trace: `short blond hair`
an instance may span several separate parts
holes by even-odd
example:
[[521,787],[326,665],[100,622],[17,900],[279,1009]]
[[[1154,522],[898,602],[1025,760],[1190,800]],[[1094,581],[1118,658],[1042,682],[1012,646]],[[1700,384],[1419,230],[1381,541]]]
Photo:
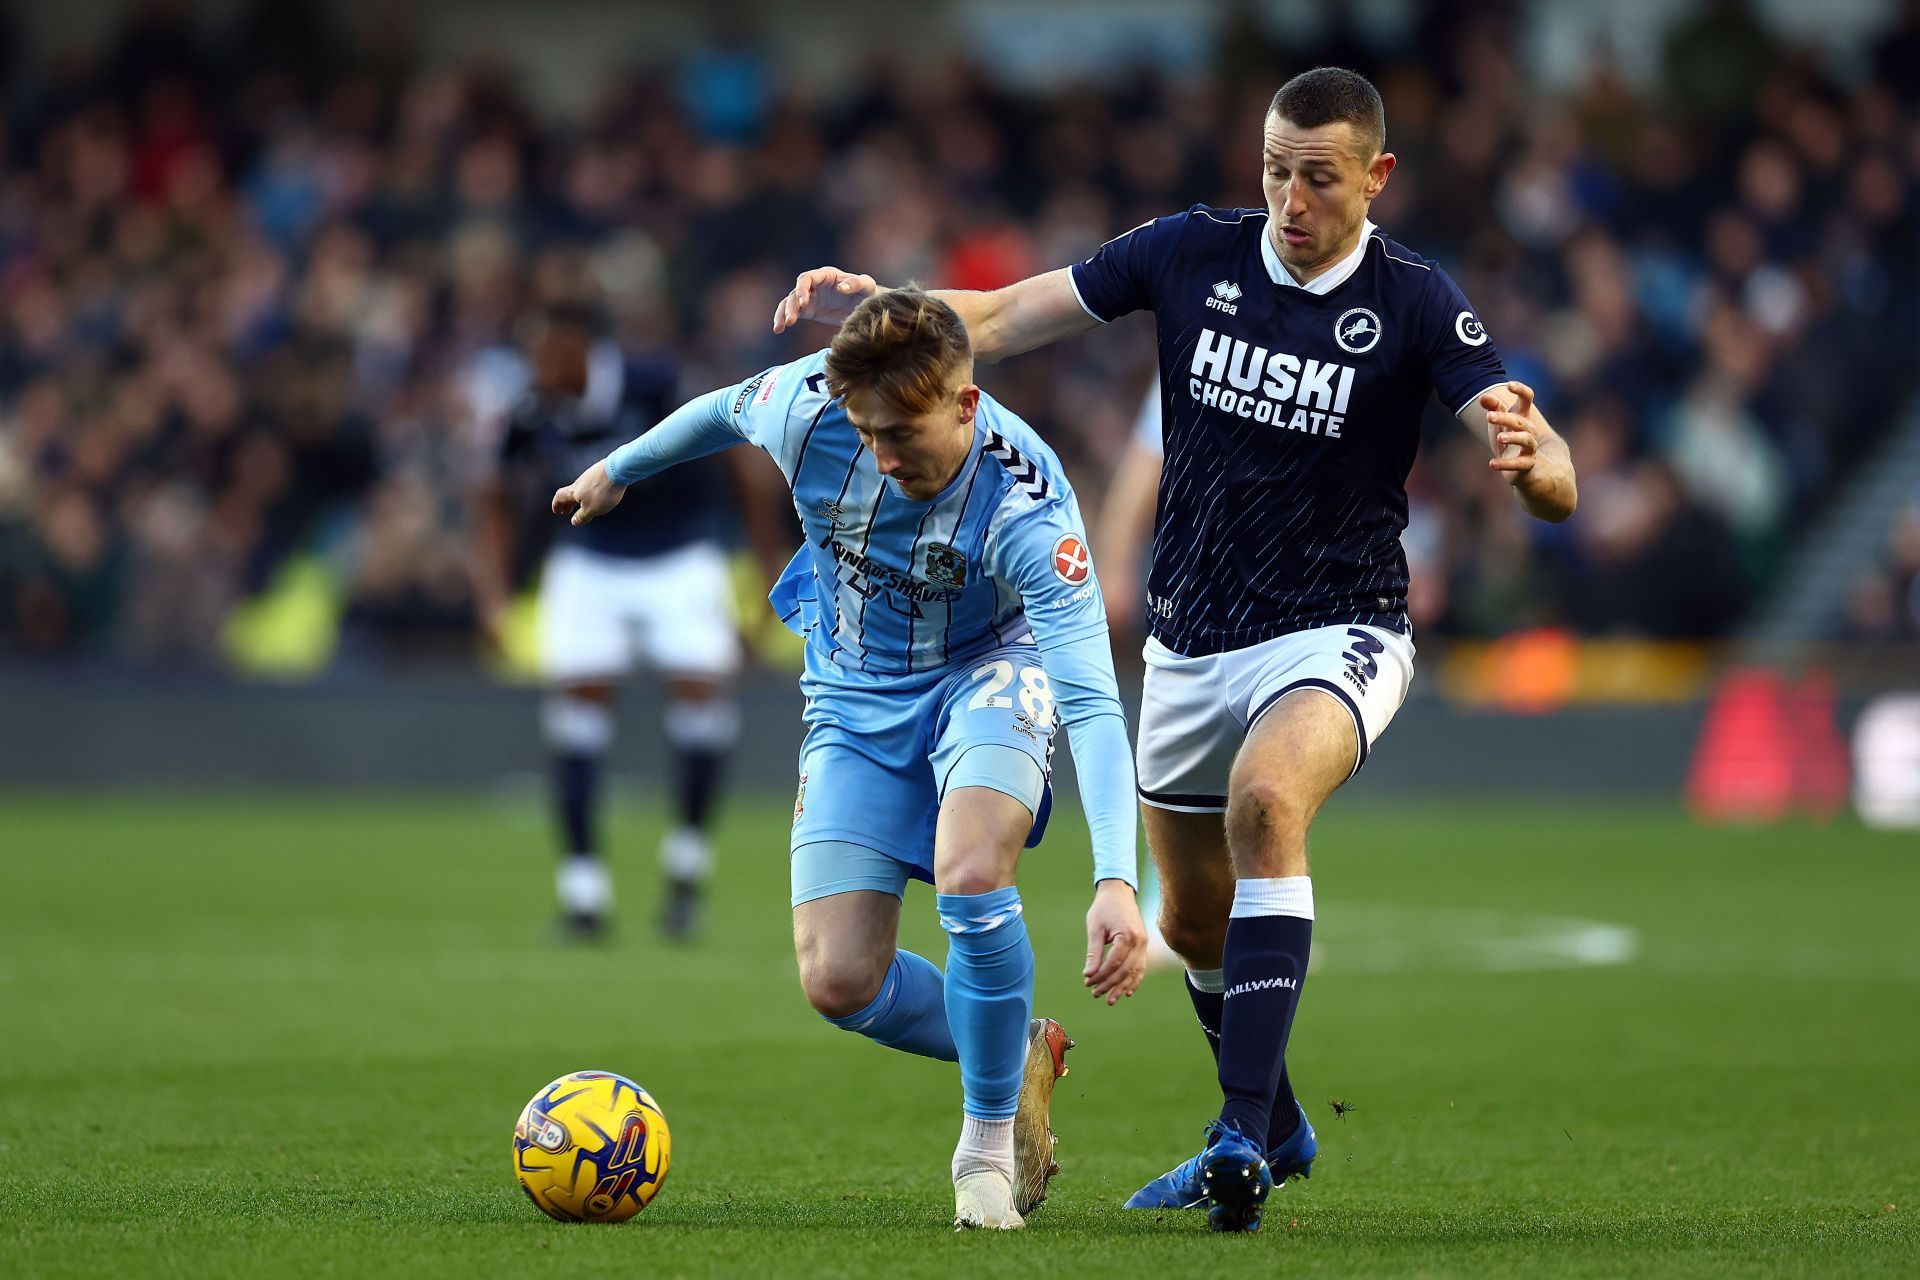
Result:
[[842,399],[855,392],[869,392],[911,416],[932,411],[947,398],[954,371],[971,359],[971,344],[964,325],[952,307],[914,286],[882,292],[863,300],[842,325],[831,346],[824,366],[830,394]]

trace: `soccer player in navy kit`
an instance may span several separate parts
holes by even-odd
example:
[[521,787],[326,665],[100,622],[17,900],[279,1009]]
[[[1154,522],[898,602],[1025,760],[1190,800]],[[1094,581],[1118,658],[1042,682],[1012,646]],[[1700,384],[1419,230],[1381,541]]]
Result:
[[[987,293],[941,292],[966,321],[981,360],[1026,351],[1147,307],[1156,313],[1166,451],[1146,603],[1150,632],[1137,753],[1138,781],[1151,849],[1163,882],[1162,932],[1189,966],[1189,995],[1216,1048],[1224,1104],[1201,1153],[1140,1189],[1129,1208],[1206,1207],[1216,1230],[1255,1230],[1273,1179],[1309,1173],[1318,1146],[1286,1073],[1285,1048],[1306,968],[1314,911],[1305,835],[1321,804],[1356,770],[1403,700],[1413,670],[1405,557],[1399,542],[1422,410],[1432,394],[1489,445],[1496,471],[1532,516],[1564,521],[1577,503],[1571,455],[1522,384],[1510,381],[1476,312],[1443,270],[1382,234],[1366,216],[1394,170],[1378,91],[1354,72],[1322,67],[1292,79],[1276,94],[1263,126],[1263,208],[1220,210],[1200,206],[1135,227],[1082,263]],[[803,274],[775,312],[776,331],[805,317],[833,321],[878,285],[870,278],[825,267]]]
[[[715,465],[651,485],[614,518],[580,529],[564,528],[546,556],[540,584],[540,665],[547,686],[539,723],[553,762],[552,782],[563,854],[556,876],[562,927],[571,937],[594,938],[606,929],[614,892],[598,836],[604,760],[612,743],[616,684],[643,663],[666,685],[665,729],[674,757],[675,824],[660,847],[667,884],[661,925],[673,939],[690,938],[713,857],[707,838],[723,763],[737,735],[739,716],[730,688],[740,657],[723,536],[727,499]],[[523,472],[543,487],[564,483],[587,464],[665,416],[679,401],[679,369],[672,360],[624,353],[585,305],[550,306],[534,322],[526,360],[498,351],[475,363],[469,390],[484,420],[488,405],[499,406],[494,473],[479,496],[474,579],[486,627],[496,632],[507,598],[516,535],[510,482]],[[740,504],[755,550],[775,564],[780,533],[749,503]]]

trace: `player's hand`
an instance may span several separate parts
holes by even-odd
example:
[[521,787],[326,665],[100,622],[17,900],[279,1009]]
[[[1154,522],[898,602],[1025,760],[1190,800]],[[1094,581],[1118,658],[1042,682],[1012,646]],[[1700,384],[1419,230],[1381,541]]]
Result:
[[1534,468],[1540,439],[1534,407],[1534,391],[1529,385],[1516,381],[1509,381],[1505,388],[1514,398],[1511,403],[1506,402],[1498,390],[1489,390],[1480,396],[1480,405],[1487,410],[1494,454],[1489,464],[1491,469],[1502,474],[1510,485],[1521,485]]
[[612,480],[603,460],[593,464],[571,484],[558,489],[553,496],[552,509],[555,515],[570,516],[573,526],[584,526],[592,520],[609,512],[621,501],[627,487]]
[[844,271],[836,267],[827,266],[806,271],[797,276],[794,287],[776,306],[772,323],[773,333],[782,333],[803,319],[838,325],[843,322],[864,298],[881,290],[872,276]]
[[1133,888],[1120,879],[1103,879],[1097,886],[1095,897],[1087,915],[1088,947],[1083,977],[1095,998],[1104,998],[1110,1006],[1138,989],[1147,967],[1146,931]]

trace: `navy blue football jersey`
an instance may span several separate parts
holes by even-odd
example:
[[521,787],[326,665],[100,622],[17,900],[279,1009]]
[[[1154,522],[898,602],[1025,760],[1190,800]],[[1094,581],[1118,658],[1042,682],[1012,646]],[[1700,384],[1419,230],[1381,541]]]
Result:
[[1373,625],[1405,632],[1408,572],[1399,537],[1407,522],[1406,480],[1414,460],[1422,415],[1431,394],[1453,413],[1508,376],[1472,306],[1439,266],[1397,244],[1368,223],[1354,254],[1303,288],[1287,275],[1269,239],[1267,210],[1194,208],[1155,220],[1110,241],[1069,273],[1083,308],[1102,323],[1143,308],[1156,313],[1165,450],[1146,606],[1150,631],[1167,648],[1192,657],[1252,645],[1285,633],[1325,625]]
[[[528,389],[514,401],[500,445],[502,465],[537,467],[548,492],[568,484],[618,446],[642,434],[680,404],[678,368],[668,360],[624,357],[608,343],[600,345],[590,361],[586,394],[577,398],[550,398]],[[557,521],[556,540],[603,554],[636,558],[662,554],[698,540],[719,536],[723,524],[719,505],[723,497],[715,460],[701,460],[676,470],[671,477],[655,477],[637,485],[611,513],[582,527]]]

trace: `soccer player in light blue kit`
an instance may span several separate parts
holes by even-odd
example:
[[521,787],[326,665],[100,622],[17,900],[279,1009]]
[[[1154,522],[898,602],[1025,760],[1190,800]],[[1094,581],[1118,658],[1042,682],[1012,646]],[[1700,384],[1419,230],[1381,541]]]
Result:
[[[836,1025],[907,1052],[960,1063],[965,1115],[953,1162],[957,1227],[1020,1228],[1055,1170],[1047,1108],[1068,1042],[1057,1021],[1031,1018],[1033,957],[1014,876],[1018,858],[1046,828],[1056,706],[1069,728],[1096,862],[1084,981],[1110,1004],[1136,989],[1145,966],[1145,931],[1135,899],[1134,766],[1079,505],[1055,456],[1023,421],[979,391],[966,330],[950,306],[912,289],[868,300],[849,316],[830,349],[694,400],[554,494],[553,510],[582,524],[613,509],[630,483],[745,441],[767,450],[787,476],[807,539],[770,596],[786,624],[806,638],[806,725],[791,840],[795,943],[801,982],[811,1004]],[[932,881],[949,946],[946,971],[896,946],[900,903],[910,878]]]

